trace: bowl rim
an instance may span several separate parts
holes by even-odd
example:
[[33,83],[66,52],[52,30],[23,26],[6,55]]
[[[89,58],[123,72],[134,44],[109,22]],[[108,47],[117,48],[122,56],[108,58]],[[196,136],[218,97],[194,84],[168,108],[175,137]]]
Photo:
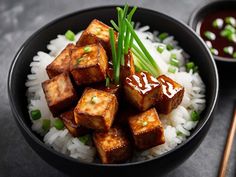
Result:
[[[72,162],[81,164],[85,165],[101,167],[122,167],[139,165],[144,163],[148,163],[154,160],[161,159],[168,156],[174,152],[178,150],[190,142],[202,129],[206,125],[210,118],[215,108],[217,102],[219,89],[219,78],[217,69],[216,64],[211,54],[203,40],[196,34],[196,32],[184,23],[165,14],[157,11],[141,7],[138,7],[140,10],[149,12],[154,13],[169,19],[169,20],[179,24],[184,28],[190,31],[199,41],[206,48],[214,70],[215,84],[214,93],[214,97],[213,101],[210,106],[211,107],[208,113],[205,117],[205,119],[201,126],[197,129],[183,142],[171,150],[163,154],[153,158],[145,160],[140,161],[123,163],[119,164],[105,164],[94,162],[87,162],[77,159],[75,159],[67,155],[57,151],[52,148],[48,146],[42,141],[33,133],[32,129],[25,124],[17,110],[16,105],[15,107],[12,91],[12,79],[13,81],[12,75],[19,57],[26,46],[38,35],[44,30],[48,28],[56,23],[60,21],[79,14],[83,13],[87,13],[95,10],[110,9],[115,8],[123,5],[109,5],[105,6],[100,6],[88,8],[70,13],[59,17],[44,25],[33,33],[21,46],[14,58],[10,66],[8,75],[7,88],[8,92],[9,104],[13,113],[13,116],[16,121],[27,134],[35,143],[48,151],[54,155],[58,156]],[[31,146],[30,147],[35,151]],[[37,153],[39,156],[38,152]]]
[[[232,3],[236,5],[236,1],[232,0],[216,0],[218,1],[209,2],[205,2],[201,3],[198,7],[195,8],[188,21],[188,25],[200,36],[197,31],[197,27],[194,27],[194,25],[195,21],[199,22],[198,16],[204,11],[209,12],[209,9],[214,9],[214,6],[219,6],[223,4]],[[226,57],[217,56],[213,55],[214,59],[218,61],[229,63],[235,63],[236,61],[236,59],[232,58]]]

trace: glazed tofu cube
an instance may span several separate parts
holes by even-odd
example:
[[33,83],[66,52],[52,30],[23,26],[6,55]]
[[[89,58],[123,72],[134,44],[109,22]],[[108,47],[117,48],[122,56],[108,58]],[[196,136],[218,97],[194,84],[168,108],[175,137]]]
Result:
[[77,48],[72,51],[71,58],[70,67],[70,71],[77,85],[88,84],[90,84],[96,82],[104,81],[106,77],[106,73],[108,62],[107,56],[105,51],[101,45],[99,44],[95,44],[93,45],[89,45],[82,47]]
[[115,95],[104,91],[93,89],[86,89],[83,94],[76,107],[74,111],[74,114],[76,123],[82,126],[96,130],[101,131],[107,131],[111,126],[118,108],[118,103]]
[[84,127],[77,124],[76,123],[74,117],[74,109],[72,109],[68,111],[63,113],[59,116],[62,120],[65,126],[71,134],[71,135],[75,137],[82,136],[88,133],[89,131],[88,129]]
[[156,108],[159,113],[167,114],[169,113],[179,105],[182,101],[184,93],[184,89],[183,86],[182,86],[168,77],[164,75],[162,75],[158,77],[158,79],[162,85],[162,98],[157,100]]
[[102,163],[107,164],[124,162],[129,159],[129,158],[131,155],[131,147],[128,139],[125,133],[121,128],[115,127],[116,128],[112,128],[107,132],[95,132],[93,135],[93,139]]
[[[82,34],[76,45],[80,47],[81,46],[87,45],[90,44],[100,43],[108,53],[109,54],[111,53],[110,40],[109,33],[109,29],[110,27],[100,21],[96,19],[94,19],[89,25],[87,28]],[[115,35],[115,39],[117,35],[117,33],[116,32]]]
[[121,78],[122,83],[126,78],[127,77],[135,74],[135,67],[134,63],[133,56],[132,52],[129,49],[128,55],[127,53],[124,57],[124,60],[125,62],[123,66],[121,64],[121,72],[120,70]]
[[161,85],[159,81],[148,73],[146,72],[142,72],[126,77],[124,84],[124,89],[126,96],[128,100],[129,101],[141,111],[144,111],[155,105],[157,97],[161,97]]
[[43,82],[42,85],[45,96],[48,106],[54,117],[65,111],[76,103],[77,99],[77,95],[74,88],[72,84],[68,73],[62,73],[51,79]]
[[71,59],[71,51],[76,47],[72,44],[68,44],[64,50],[55,58],[53,62],[49,64],[46,68],[47,73],[50,79],[64,72],[69,72],[69,67]]
[[162,126],[162,124],[155,109],[156,108],[152,108],[147,111],[137,115],[129,118],[129,124],[136,147],[141,150],[144,150],[161,144],[165,143],[164,130]]

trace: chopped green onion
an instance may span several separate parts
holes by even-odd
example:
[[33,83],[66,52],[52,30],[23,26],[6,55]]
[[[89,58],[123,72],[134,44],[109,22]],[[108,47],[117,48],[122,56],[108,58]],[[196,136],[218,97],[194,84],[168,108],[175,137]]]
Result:
[[228,30],[232,33],[235,33],[236,32],[235,28],[231,25],[226,25],[224,29],[227,30]]
[[31,118],[34,120],[37,120],[41,118],[41,113],[39,109],[35,109],[37,110],[33,110],[29,113],[31,114]]
[[230,41],[236,43],[236,34],[234,33],[232,34],[227,38],[230,40]]
[[216,35],[213,33],[209,31],[205,31],[207,32],[204,32],[204,36],[210,40],[215,40],[216,39]]
[[96,104],[98,101],[98,100],[97,96],[92,96],[91,101],[92,104]]
[[171,44],[167,44],[167,46],[166,47],[168,51],[170,51],[174,49],[174,46]]
[[192,121],[198,121],[200,117],[197,111],[192,111],[191,113],[191,117]]
[[219,54],[218,50],[214,48],[210,48],[210,52],[214,55],[218,55]]
[[64,124],[62,120],[58,118],[54,121],[54,127],[59,130],[62,130],[64,128]]
[[166,38],[168,37],[168,33],[164,32],[162,33],[157,37],[162,41]]
[[171,58],[177,59],[177,55],[174,53],[172,53],[170,57]]
[[229,30],[227,29],[223,29],[225,30],[221,31],[220,35],[223,37],[227,37],[231,35],[233,33]]
[[77,61],[77,65],[85,58],[81,57],[76,60]]
[[81,142],[86,145],[88,145],[91,141],[91,137],[88,133],[87,135],[82,136],[78,138],[80,142]]
[[214,20],[212,25],[214,25],[212,26],[219,29],[223,27],[224,21],[220,18],[218,18]]
[[50,128],[51,120],[49,119],[44,119],[42,123],[42,128],[44,131],[48,131]]
[[178,131],[176,133],[177,136],[182,136],[184,134],[182,132]]
[[186,63],[186,69],[188,72],[192,69],[193,69],[195,65],[194,62],[190,62]]
[[69,41],[74,41],[75,39],[75,34],[70,30],[68,30],[65,34],[66,39],[71,40]]
[[169,65],[168,72],[173,74],[176,73],[176,69],[177,71],[176,67],[170,66]]
[[147,126],[148,122],[146,121],[145,120],[142,124],[142,126]]
[[108,77],[106,77],[106,81],[105,86],[108,87],[110,86],[110,78]]
[[170,64],[174,66],[179,67],[179,60],[175,58],[171,58],[170,60]]
[[165,46],[163,45],[158,45],[157,50],[160,54],[165,50]]
[[233,53],[233,58],[236,58],[236,52]]
[[223,50],[226,54],[232,55],[234,51],[234,48],[231,46],[226,46],[228,47],[224,47]]
[[236,24],[236,19],[233,17],[226,17],[225,20],[226,23],[229,24],[233,25],[234,27]]
[[82,49],[84,49],[84,52],[88,53],[89,52],[92,50],[90,46],[86,46]]

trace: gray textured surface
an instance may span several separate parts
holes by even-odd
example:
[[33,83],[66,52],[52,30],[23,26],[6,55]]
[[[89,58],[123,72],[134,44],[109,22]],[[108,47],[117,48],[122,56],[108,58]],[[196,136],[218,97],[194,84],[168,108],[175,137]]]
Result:
[[[7,95],[7,86],[6,86],[8,70],[11,62],[16,52],[24,41],[33,33],[42,26],[54,19],[68,13],[90,7],[112,4],[122,4],[126,1],[106,0],[95,1],[89,0],[46,0],[42,1],[34,0],[0,0],[0,78],[0,167],[0,177],[36,177],[40,176],[49,177],[56,176],[61,177],[66,176],[50,166],[45,162],[30,148],[17,128],[10,111]],[[183,164],[178,168],[166,175],[168,177],[214,177],[216,176],[225,140],[231,117],[233,98],[236,98],[236,84],[227,82],[227,77],[221,80],[221,93],[219,99],[219,104],[213,124],[206,138],[196,152]],[[206,0],[157,0],[153,1],[143,0],[130,1],[128,3],[163,12],[186,23],[191,13],[199,4]],[[231,156],[228,171],[228,176],[232,177],[236,175],[236,146],[235,142]]]

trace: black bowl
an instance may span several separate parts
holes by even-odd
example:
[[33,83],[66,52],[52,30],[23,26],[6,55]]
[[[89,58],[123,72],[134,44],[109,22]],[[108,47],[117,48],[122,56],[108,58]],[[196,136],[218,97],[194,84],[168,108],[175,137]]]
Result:
[[205,136],[210,126],[212,119],[212,115],[216,102],[218,94],[218,76],[216,66],[212,57],[204,43],[193,30],[184,24],[166,15],[150,10],[139,8],[134,17],[134,21],[139,22],[144,25],[148,25],[154,30],[165,31],[175,36],[181,46],[191,55],[193,60],[199,67],[200,73],[206,86],[206,95],[207,101],[205,110],[200,117],[202,117],[197,126],[192,132],[191,136],[183,143],[167,153],[156,158],[149,160],[132,163],[118,164],[110,164],[106,165],[97,163],[85,163],[74,159],[57,152],[44,144],[38,135],[31,130],[31,124],[27,109],[27,100],[25,95],[26,89],[24,84],[30,71],[29,65],[37,51],[43,51],[47,52],[46,46],[50,40],[56,38],[57,34],[63,34],[69,29],[75,31],[79,31],[85,28],[92,19],[96,18],[108,24],[110,19],[116,19],[116,13],[115,6],[109,6],[90,9],[81,11],[65,16],[54,21],[42,28],[31,36],[22,46],[16,55],[9,72],[8,85],[8,91],[11,107],[16,121],[23,135],[32,148],[37,152],[39,156],[51,165],[60,170],[68,174],[75,176],[132,176],[155,176],[168,172],[179,165],[193,153],[199,145]]
[[[198,23],[202,21],[207,15],[213,12],[225,10],[235,10],[236,8],[236,1],[230,0],[222,1],[217,1],[209,3],[204,3],[194,10],[194,11],[189,20],[189,26],[193,28],[196,32],[197,31]],[[236,63],[236,60],[232,58],[221,57],[219,56],[214,56],[215,59],[220,62]],[[234,66],[235,68],[235,65]]]

